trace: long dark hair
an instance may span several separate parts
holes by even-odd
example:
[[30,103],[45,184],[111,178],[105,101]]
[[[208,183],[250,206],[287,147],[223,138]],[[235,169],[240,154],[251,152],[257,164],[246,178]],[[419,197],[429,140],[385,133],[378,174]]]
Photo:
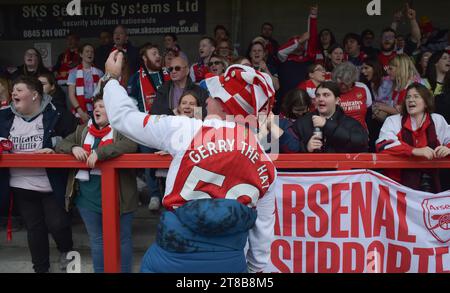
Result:
[[312,103],[310,96],[303,90],[299,89],[295,89],[293,90],[292,90],[284,97],[283,102],[281,108],[283,115],[290,119],[295,120],[299,118],[292,110],[296,107],[305,107],[305,110],[309,110],[310,107]]
[[337,49],[342,49],[343,52],[345,53],[345,52],[344,48],[337,43],[333,44],[335,45],[330,46],[330,47],[328,50],[328,54],[330,57],[326,57],[325,60],[325,68],[328,72],[332,72],[334,68],[334,64],[333,66],[331,59],[331,53]]
[[434,92],[437,86],[437,70],[435,66],[437,64],[444,54],[447,54],[447,52],[443,50],[433,53],[433,54],[430,58],[428,64],[425,77],[426,77],[431,87],[432,92]]
[[374,93],[378,93],[378,91],[382,83],[383,79],[383,69],[382,65],[377,58],[371,57],[369,57],[364,59],[363,64],[365,64],[373,69],[373,76],[371,81],[367,81],[370,86],[373,83],[373,88],[369,86],[369,88],[372,88],[374,92]]
[[50,86],[53,86],[54,88],[49,94],[49,95],[53,95],[56,91],[59,86],[58,85],[56,81],[55,76],[51,73],[41,73],[36,77],[41,77],[46,78]]
[[324,51],[323,45],[322,45],[321,41],[321,37],[324,32],[329,32],[331,38],[330,43],[329,49],[330,48],[335,44],[336,44],[336,40],[335,36],[331,30],[327,28],[326,29],[322,29],[319,33],[319,41],[318,39],[319,45],[318,43],[320,51]]
[[419,73],[421,77],[425,77],[426,71],[426,67],[425,70],[422,68],[421,62],[423,57],[425,53],[431,53],[431,51],[424,51],[417,55],[416,62],[416,68]]
[[[36,53],[38,60],[38,64],[36,72],[40,73],[38,72],[46,71],[46,69],[43,63],[43,60],[42,55],[40,52],[40,51],[33,47],[29,47],[31,48],[28,48],[24,51],[27,52],[28,50],[32,50]],[[24,63],[23,67],[23,71],[22,75],[27,75],[26,65]]]

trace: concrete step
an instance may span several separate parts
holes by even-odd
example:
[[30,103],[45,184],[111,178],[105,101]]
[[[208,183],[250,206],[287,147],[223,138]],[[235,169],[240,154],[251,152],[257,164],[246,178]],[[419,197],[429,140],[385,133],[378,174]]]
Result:
[[[0,247],[0,273],[34,273],[31,262],[30,254],[28,248],[16,247]],[[89,250],[78,250],[81,258],[81,273],[93,273],[92,261]],[[55,248],[50,249],[50,273],[66,273],[59,269],[59,251]],[[141,262],[144,253],[142,252],[135,251],[133,257],[133,273],[139,273]]]
[[[133,225],[133,241],[134,249],[141,251],[146,251],[150,245],[150,244],[154,242],[156,234],[156,230],[159,220],[160,213],[152,213],[145,207],[140,207],[135,214]],[[72,221],[72,232],[74,244],[74,248],[90,250],[89,239],[84,224],[76,212],[75,212]],[[13,232],[13,238],[11,242],[6,242],[6,232],[4,229],[0,230],[0,249],[4,247],[14,248],[17,247],[28,248],[26,228],[24,228],[17,232]],[[56,246],[51,236],[49,236],[51,248]]]
[[[33,268],[31,262],[31,257],[28,248],[27,233],[24,227],[22,230],[13,233],[13,239],[10,243],[6,241],[6,229],[0,229],[0,273],[33,273]],[[142,258],[149,247],[155,240],[157,226],[159,222],[160,213],[155,213],[151,212],[145,207],[141,207],[136,211],[133,223],[133,272],[139,272],[139,270]],[[83,222],[76,211],[72,220],[72,233],[74,245],[74,250],[81,254],[81,272],[86,273],[93,273],[92,262],[90,251],[89,239]],[[58,267],[59,259],[59,253],[52,238],[49,234],[50,244],[50,255],[51,267],[50,271],[54,273],[61,273]]]
[[[5,229],[0,230],[0,273],[17,272],[33,272],[31,263],[31,259],[28,247],[26,228],[13,233],[13,238],[11,242],[6,242],[6,233]],[[152,213],[145,207],[140,207],[135,214],[133,225],[133,241],[134,263],[134,271],[138,272],[142,258],[147,249],[155,240],[157,226],[159,222],[160,213]],[[89,239],[84,224],[78,214],[75,212],[72,220],[72,232],[74,244],[74,250],[80,252],[82,259],[82,272],[92,272],[92,261],[90,255],[90,250]],[[49,234],[51,253],[51,261],[55,268],[51,272],[60,272],[56,265],[59,255],[52,237]]]

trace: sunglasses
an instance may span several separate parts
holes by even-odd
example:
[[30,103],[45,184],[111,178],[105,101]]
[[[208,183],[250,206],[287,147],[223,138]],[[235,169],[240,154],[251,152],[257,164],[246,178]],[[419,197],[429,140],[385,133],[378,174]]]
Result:
[[208,65],[210,67],[214,65],[218,66],[219,65],[223,65],[223,62],[219,61],[215,61],[213,62],[209,62]]
[[174,71],[178,72],[187,67],[185,66],[176,66],[174,67],[170,67],[167,69],[170,73]]

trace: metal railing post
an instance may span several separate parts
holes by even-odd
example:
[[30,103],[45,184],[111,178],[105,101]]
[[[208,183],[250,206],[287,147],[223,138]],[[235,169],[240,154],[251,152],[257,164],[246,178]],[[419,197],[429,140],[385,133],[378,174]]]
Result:
[[121,273],[120,260],[121,256],[120,251],[120,209],[119,204],[118,181],[117,170],[113,164],[109,164],[106,162],[101,165],[102,174],[101,178],[102,188],[102,203],[103,233],[104,255],[104,269],[105,273]]

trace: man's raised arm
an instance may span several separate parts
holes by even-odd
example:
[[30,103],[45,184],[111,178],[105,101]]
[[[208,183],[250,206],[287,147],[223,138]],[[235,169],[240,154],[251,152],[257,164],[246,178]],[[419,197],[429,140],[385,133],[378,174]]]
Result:
[[106,63],[105,70],[110,79],[106,81],[107,83],[104,89],[104,93],[103,97],[107,113],[111,126],[122,134],[136,142],[143,145],[172,153],[174,148],[171,145],[171,137],[179,130],[181,125],[187,123],[180,117],[173,117],[151,116],[139,111],[135,104],[118,81],[121,72],[123,57],[123,53],[119,52],[112,52]]

